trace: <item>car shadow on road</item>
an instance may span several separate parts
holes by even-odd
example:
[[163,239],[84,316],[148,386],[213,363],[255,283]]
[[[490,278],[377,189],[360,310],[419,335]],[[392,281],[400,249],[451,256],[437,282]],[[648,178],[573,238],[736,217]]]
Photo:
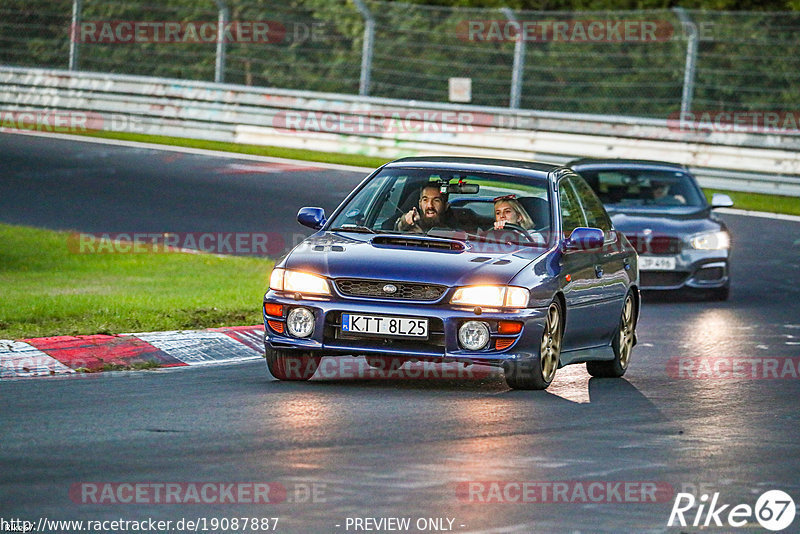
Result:
[[316,374],[307,382],[286,382],[273,380],[267,373],[267,379],[272,386],[287,390],[308,389],[317,392],[325,390],[340,392],[344,390],[395,391],[429,391],[435,393],[457,392],[462,393],[474,392],[482,395],[508,399],[536,400],[538,404],[571,405],[581,411],[595,411],[606,415],[617,413],[626,414],[635,413],[637,418],[659,422],[667,419],[650,400],[625,378],[609,379],[589,377],[582,365],[567,366],[559,370],[554,381],[546,391],[511,390],[506,383],[501,369],[480,365],[468,366],[425,363],[405,364],[399,367],[386,370],[374,369],[365,364],[363,358],[337,357],[328,366],[324,357]]

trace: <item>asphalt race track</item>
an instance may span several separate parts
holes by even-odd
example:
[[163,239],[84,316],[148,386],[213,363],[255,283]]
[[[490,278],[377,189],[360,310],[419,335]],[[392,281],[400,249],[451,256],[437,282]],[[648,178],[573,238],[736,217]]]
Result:
[[178,152],[146,150],[92,143],[82,143],[28,136],[0,134],[0,222],[94,233],[154,232],[277,232],[289,249],[311,231],[294,222],[298,207],[311,205],[324,207],[328,214],[367,174],[316,168],[303,162],[291,165],[192,155]]
[[[638,329],[639,339],[628,374],[621,380],[590,379],[582,365],[561,369],[547,392],[510,391],[496,372],[463,379],[317,379],[301,384],[274,381],[261,362],[213,367],[102,374],[71,378],[11,380],[0,383],[0,517],[30,520],[186,520],[234,518],[279,518],[277,532],[389,532],[364,519],[410,518],[410,532],[605,532],[692,532],[697,506],[686,512],[687,527],[667,526],[677,492],[718,496],[718,505],[729,504],[721,519],[738,503],[754,507],[762,492],[780,488],[800,503],[800,420],[796,403],[800,395],[800,223],[725,214],[733,235],[733,285],[729,302],[709,303],[687,296],[660,298],[647,294]],[[0,222],[87,231],[274,231],[286,236],[303,232],[293,218],[300,205],[322,205],[329,212],[363,176],[343,171],[286,168],[244,172],[248,161],[0,134]],[[180,504],[146,503],[93,504],[85,489],[113,486],[108,484],[273,483],[270,503]],[[527,500],[544,495],[547,502],[497,502],[521,500],[515,482],[540,482]],[[631,492],[603,491],[597,499],[579,493],[598,481],[603,489],[616,482]],[[752,515],[744,528],[710,527],[710,532],[764,531]],[[641,487],[659,488],[639,499]],[[799,517],[786,532],[798,532]],[[556,498],[553,488],[570,488]]]

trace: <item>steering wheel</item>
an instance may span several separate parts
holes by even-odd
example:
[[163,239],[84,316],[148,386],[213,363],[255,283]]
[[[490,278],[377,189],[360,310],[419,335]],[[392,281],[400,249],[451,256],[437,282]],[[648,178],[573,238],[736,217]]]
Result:
[[500,231],[505,229],[509,229],[517,232],[522,234],[530,242],[535,243],[538,241],[533,238],[527,230],[521,226],[516,224],[507,223],[500,229],[495,231]]

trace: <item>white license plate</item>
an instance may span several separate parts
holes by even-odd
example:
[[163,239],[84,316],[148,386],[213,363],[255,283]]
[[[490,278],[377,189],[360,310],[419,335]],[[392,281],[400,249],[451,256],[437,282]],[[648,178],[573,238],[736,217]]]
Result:
[[373,316],[342,313],[342,331],[345,332],[359,334],[374,334],[396,336],[424,338],[428,337],[428,319],[401,317]]
[[670,256],[651,256],[639,255],[639,270],[675,270],[677,265],[676,257]]

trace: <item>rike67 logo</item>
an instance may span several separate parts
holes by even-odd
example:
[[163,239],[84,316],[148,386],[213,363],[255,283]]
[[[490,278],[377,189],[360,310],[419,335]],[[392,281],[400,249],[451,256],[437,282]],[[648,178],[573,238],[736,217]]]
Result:
[[[709,494],[703,494],[699,499],[699,503],[692,493],[678,493],[669,517],[668,526],[719,527],[725,526],[739,528],[747,526],[753,527],[753,518],[757,521],[760,526],[771,531],[781,531],[787,528],[793,523],[796,513],[795,503],[790,495],[780,490],[771,490],[762,494],[757,500],[754,508],[747,504],[733,505],[720,503],[720,493],[716,492],[709,498]],[[697,511],[693,510],[697,504]]]

